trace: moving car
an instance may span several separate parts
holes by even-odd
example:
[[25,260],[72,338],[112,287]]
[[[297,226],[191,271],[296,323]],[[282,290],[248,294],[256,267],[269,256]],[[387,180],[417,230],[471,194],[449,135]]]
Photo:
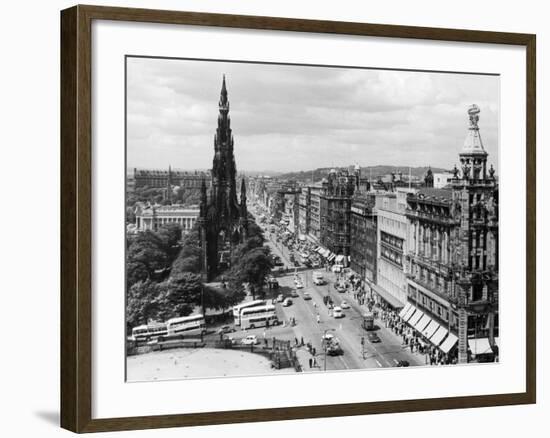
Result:
[[340,305],[341,308],[344,309],[349,309],[350,307],[350,305],[346,302],[348,301],[343,300]]
[[333,338],[327,346],[326,349],[327,355],[334,356],[342,355],[344,353],[342,348],[336,338]]
[[218,329],[218,334],[224,334],[234,332],[235,330],[234,328],[228,325],[225,325]]
[[303,295],[303,299],[306,300],[311,300],[312,298],[309,292],[304,292]]
[[336,318],[340,318],[344,317],[344,314],[341,307],[337,306],[333,308],[333,317]]
[[368,340],[372,343],[380,343],[381,341],[381,340],[377,334],[376,332],[368,332],[367,335]]
[[290,298],[287,298],[283,301],[282,305],[286,307],[290,306],[291,304],[292,306],[292,300]]
[[313,275],[313,283],[316,285],[323,285],[326,283],[322,274],[323,273],[318,272],[314,272]]
[[335,290],[336,288],[337,292],[342,293],[346,292],[346,291],[345,287],[341,284],[337,284],[336,286],[335,284]]
[[292,290],[291,293],[291,297],[295,298],[299,297],[299,295],[296,290]]
[[257,345],[259,342],[256,335],[249,335],[242,339],[241,344],[246,345]]
[[297,282],[296,283],[296,287],[297,289],[301,289],[304,288],[303,282],[299,281]]
[[284,301],[284,297],[283,294],[279,294],[277,297],[277,302],[282,302]]

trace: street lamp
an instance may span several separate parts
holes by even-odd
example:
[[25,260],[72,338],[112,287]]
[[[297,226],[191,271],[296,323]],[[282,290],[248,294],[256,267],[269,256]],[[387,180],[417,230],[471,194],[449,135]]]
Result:
[[326,336],[327,332],[332,331],[337,331],[333,328],[328,328],[324,330],[323,338],[324,350],[324,371],[326,371],[327,353],[327,341]]

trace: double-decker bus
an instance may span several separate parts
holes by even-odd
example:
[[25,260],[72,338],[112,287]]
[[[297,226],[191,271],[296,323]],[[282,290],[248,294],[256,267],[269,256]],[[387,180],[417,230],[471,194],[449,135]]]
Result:
[[266,301],[264,300],[254,300],[256,301],[251,301],[239,304],[239,305],[233,307],[233,311],[234,321],[235,325],[238,326],[240,325],[240,319],[241,311],[246,308],[266,305]]
[[274,305],[269,304],[267,305],[245,308],[241,311],[240,318],[240,324],[242,329],[255,328],[266,326],[271,326],[278,325],[279,322]]
[[172,318],[166,322],[167,328],[168,336],[179,335],[194,335],[201,334],[205,332],[205,320],[204,315],[200,314],[195,315],[183,317]]
[[167,334],[167,327],[165,323],[155,322],[157,323],[151,323],[138,326],[132,329],[132,339],[135,341],[147,341],[151,340],[156,339],[160,336],[163,336]]

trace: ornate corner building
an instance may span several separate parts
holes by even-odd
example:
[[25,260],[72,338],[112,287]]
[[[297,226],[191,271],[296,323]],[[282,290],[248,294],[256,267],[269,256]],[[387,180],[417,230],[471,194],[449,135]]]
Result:
[[493,167],[487,169],[487,153],[483,146],[478,124],[480,110],[475,104],[468,109],[469,127],[464,146],[459,155],[461,171],[455,166],[449,185],[439,189],[431,187],[428,180],[425,187],[408,196],[406,214],[409,221],[409,245],[406,260],[408,302],[415,306],[443,327],[449,334],[449,350],[458,344],[457,359],[460,364],[470,361],[468,349],[475,355],[488,354],[498,355],[498,184]]
[[248,216],[246,204],[246,186],[244,178],[241,182],[240,203],[237,198],[236,175],[236,167],[234,153],[234,141],[230,124],[228,95],[224,75],[219,104],[218,124],[214,138],[214,155],[211,173],[211,182],[210,193],[207,194],[206,180],[202,180],[200,210],[198,221],[200,237],[202,272],[208,281],[214,278],[229,261],[231,253],[234,247],[246,238],[248,226]]

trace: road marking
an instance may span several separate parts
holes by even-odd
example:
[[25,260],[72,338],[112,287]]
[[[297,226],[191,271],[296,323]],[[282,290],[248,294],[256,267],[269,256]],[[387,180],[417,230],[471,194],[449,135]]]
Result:
[[394,364],[399,364],[399,361],[397,359],[393,358],[393,361],[396,363]]
[[382,364],[377,360],[379,359],[375,359],[375,360],[379,367],[383,367]]

